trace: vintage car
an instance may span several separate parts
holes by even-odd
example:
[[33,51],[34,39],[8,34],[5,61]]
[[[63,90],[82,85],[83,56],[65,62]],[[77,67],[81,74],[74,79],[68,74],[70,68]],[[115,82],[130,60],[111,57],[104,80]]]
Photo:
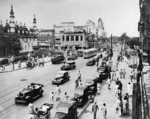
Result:
[[77,105],[76,101],[70,100],[63,102],[59,102],[56,108],[56,113],[54,119],[77,119]]
[[40,119],[50,119],[51,118],[51,114],[50,111],[53,107],[53,105],[48,103],[44,103],[38,110],[38,113],[37,114]]
[[42,88],[44,85],[40,84],[32,83],[26,88],[25,88],[20,92],[19,93],[17,96],[16,98],[15,96],[15,103],[18,104],[19,103],[28,104],[32,102],[37,99],[37,98],[42,97],[43,93],[44,92]]
[[86,64],[86,66],[91,66],[95,65],[96,62],[95,59],[91,59],[93,60],[89,60]]
[[86,79],[86,81],[85,85],[87,86],[88,90],[88,95],[95,95],[97,91],[97,84],[95,80],[93,79]]
[[78,56],[75,54],[74,54],[70,56],[66,59],[70,60],[74,60],[78,59]]
[[68,72],[66,71],[58,71],[56,76],[55,77],[52,81],[52,84],[61,84],[70,80],[70,76]]
[[61,70],[71,70],[76,68],[75,62],[66,62],[61,68]]
[[80,86],[76,88],[74,94],[74,99],[77,103],[78,108],[79,107],[83,107],[86,103],[88,100],[88,95],[89,97],[88,92],[88,88],[85,86]]
[[51,60],[52,64],[59,64],[63,62],[64,62],[65,58],[63,55],[56,55],[52,57]]

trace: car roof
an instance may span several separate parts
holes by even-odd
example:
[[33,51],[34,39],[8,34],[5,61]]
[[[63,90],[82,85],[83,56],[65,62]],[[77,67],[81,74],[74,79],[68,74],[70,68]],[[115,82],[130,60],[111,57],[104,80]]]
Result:
[[75,62],[73,61],[67,61],[66,63],[70,64],[74,63],[75,65]]
[[75,89],[78,90],[78,89],[81,90],[85,90],[86,88],[86,86],[80,86]]
[[67,72],[69,71],[66,71],[62,70],[64,71],[59,71],[56,73],[62,73],[62,74]]
[[62,107],[70,108],[75,102],[76,101],[71,100],[67,100],[69,101],[66,101],[58,103],[57,108]]

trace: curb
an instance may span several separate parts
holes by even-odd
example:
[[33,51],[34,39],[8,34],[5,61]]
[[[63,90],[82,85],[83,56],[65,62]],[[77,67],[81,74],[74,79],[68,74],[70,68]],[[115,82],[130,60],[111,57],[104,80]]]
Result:
[[85,111],[86,111],[87,107],[91,104],[90,101],[91,100],[89,100],[84,107],[82,111],[78,114],[77,118],[80,119],[80,118]]
[[[27,68],[25,67],[27,66],[23,67],[19,69],[11,70],[2,72],[1,70],[0,73],[7,73],[16,71],[21,70]],[[47,61],[44,63],[48,63],[52,61]]]

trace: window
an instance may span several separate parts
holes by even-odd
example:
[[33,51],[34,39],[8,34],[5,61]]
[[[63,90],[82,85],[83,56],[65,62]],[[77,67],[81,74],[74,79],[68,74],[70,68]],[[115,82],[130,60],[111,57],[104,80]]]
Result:
[[69,36],[67,36],[66,41],[69,41]]
[[80,40],[82,41],[83,40],[83,36],[80,36]]
[[71,41],[74,41],[74,36],[71,36]]
[[64,41],[64,36],[62,36],[62,41]]
[[77,37],[79,36],[76,36],[76,40],[77,42],[79,38]]

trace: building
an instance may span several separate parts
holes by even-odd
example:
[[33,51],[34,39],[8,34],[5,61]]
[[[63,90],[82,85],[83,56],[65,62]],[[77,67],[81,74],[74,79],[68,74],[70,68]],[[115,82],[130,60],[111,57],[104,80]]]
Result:
[[[36,23],[36,19],[34,14],[33,23],[33,27],[29,29],[26,26],[24,22],[24,24],[20,23],[20,25],[15,21],[15,17],[13,9],[13,5],[11,5],[11,9],[10,13],[9,24],[7,19],[6,21],[6,24],[3,26],[1,22],[0,29],[0,35],[3,37],[8,37],[10,38],[10,42],[14,42],[16,40],[14,39],[19,39],[21,46],[21,48],[20,53],[24,53],[33,52],[36,48],[38,44],[37,43],[37,38],[36,29],[37,31]],[[7,53],[6,54],[7,49],[6,51],[2,51],[1,54],[2,55],[6,55]],[[13,51],[13,45],[12,48],[12,53],[11,55],[14,55],[15,51]],[[1,40],[3,40],[2,38]],[[7,54],[9,55],[11,54]]]
[[87,47],[86,36],[86,29],[85,31],[86,27],[84,26],[75,26],[75,23],[73,22],[62,22],[59,26],[54,25],[55,33],[55,46],[57,46],[59,50],[60,49],[75,47],[76,49],[80,48]]
[[141,44],[141,48],[142,48],[144,52],[144,56],[146,53],[147,57],[144,57],[144,61],[148,61],[150,64],[150,0],[140,0],[139,4],[140,12],[140,19],[138,25],[138,30],[140,34],[140,39],[139,37]]
[[52,50],[54,48],[55,40],[55,33],[54,29],[42,29],[38,30],[38,37],[37,35],[38,45],[41,50],[42,49]]

